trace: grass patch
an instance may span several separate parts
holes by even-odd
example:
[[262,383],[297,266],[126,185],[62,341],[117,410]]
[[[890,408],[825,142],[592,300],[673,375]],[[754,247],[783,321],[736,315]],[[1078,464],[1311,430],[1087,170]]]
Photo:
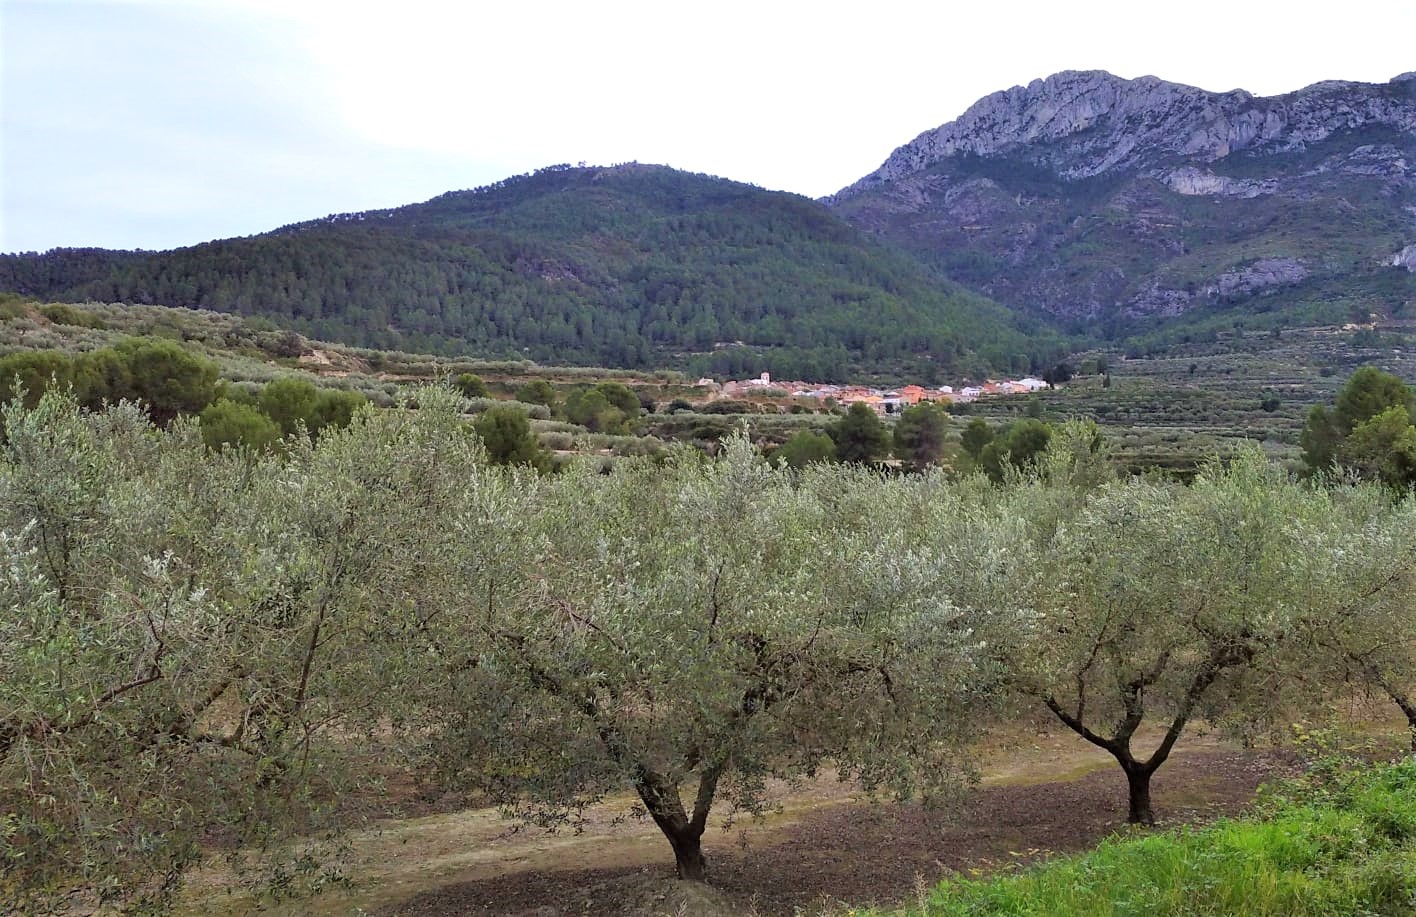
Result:
[[1016,874],[977,879],[949,878],[924,895],[916,906],[899,913],[921,917],[962,917],[966,915],[1143,915],[1155,914],[1228,915],[1416,915],[1416,759],[1401,763],[1360,773],[1340,785],[1270,796],[1263,817],[1221,822],[1207,828],[1113,837],[1086,855],[1049,862]]

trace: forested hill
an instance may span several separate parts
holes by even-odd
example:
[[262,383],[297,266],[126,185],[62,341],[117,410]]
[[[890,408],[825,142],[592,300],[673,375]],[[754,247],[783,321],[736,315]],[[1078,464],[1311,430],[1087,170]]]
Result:
[[72,249],[0,257],[0,288],[38,297],[197,306],[272,319],[313,336],[381,348],[531,358],[539,361],[629,367],[669,366],[715,373],[771,371],[779,375],[827,380],[870,370],[927,377],[1021,368],[1055,356],[1057,337],[1023,325],[1009,311],[930,272],[913,259],[869,240],[821,204],[802,197],[658,166],[631,164],[608,168],[553,167],[474,190],[448,193],[425,203],[295,224],[267,234],[154,253]]

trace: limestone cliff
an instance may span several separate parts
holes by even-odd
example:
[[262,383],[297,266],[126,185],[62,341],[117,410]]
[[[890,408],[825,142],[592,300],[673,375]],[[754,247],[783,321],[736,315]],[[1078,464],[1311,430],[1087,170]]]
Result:
[[[1200,304],[1230,303],[1287,289],[1327,291],[1337,278],[1408,266],[1409,258],[1391,254],[1416,243],[1416,75],[1405,74],[1385,84],[1327,81],[1279,96],[1259,97],[1242,90],[1217,93],[1148,76],[1129,80],[1099,71],[1068,71],[984,97],[954,121],[923,133],[894,151],[878,169],[826,200],[847,219],[932,259],[964,281],[1009,304],[1065,317],[1176,315]],[[1404,296],[1406,289],[1384,277],[1373,286]]]

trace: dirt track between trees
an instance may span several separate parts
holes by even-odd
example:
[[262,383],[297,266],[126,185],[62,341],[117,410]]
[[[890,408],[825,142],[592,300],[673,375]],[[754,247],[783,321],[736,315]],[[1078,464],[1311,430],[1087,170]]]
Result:
[[[949,872],[990,872],[1051,855],[1084,849],[1125,826],[1125,781],[1119,769],[1102,753],[1069,736],[1057,735],[989,754],[983,783],[956,809],[930,810],[917,805],[869,802],[848,786],[826,778],[786,794],[781,811],[762,819],[711,827],[703,840],[713,891],[699,897],[672,880],[672,858],[663,837],[646,821],[623,819],[627,801],[594,809],[582,833],[549,834],[533,829],[514,830],[491,810],[454,812],[388,822],[353,837],[352,888],[338,888],[317,898],[259,910],[266,914],[491,915],[566,917],[570,915],[732,914],[782,915],[837,910],[845,904],[899,903]],[[1261,781],[1292,769],[1292,756],[1276,751],[1243,751],[1207,738],[1185,743],[1155,776],[1154,797],[1162,824],[1203,821],[1245,809]],[[188,894],[189,913],[251,913],[249,905],[220,891],[221,875],[200,875]]]

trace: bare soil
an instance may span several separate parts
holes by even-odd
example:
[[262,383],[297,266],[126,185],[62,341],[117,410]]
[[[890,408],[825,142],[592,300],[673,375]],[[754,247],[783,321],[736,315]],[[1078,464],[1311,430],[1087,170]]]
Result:
[[[737,914],[785,915],[838,911],[845,905],[900,904],[949,873],[980,874],[1014,867],[1052,855],[1086,849],[1112,833],[1124,830],[1126,786],[1119,768],[1081,768],[1063,756],[1060,781],[1030,782],[1005,777],[979,787],[957,810],[930,810],[920,806],[846,801],[798,812],[788,823],[755,838],[717,830],[704,839],[713,890],[696,899],[674,879],[666,843],[652,836],[637,844],[623,865],[586,868],[580,857],[520,870],[507,863],[503,874],[448,884],[383,908],[382,915],[486,914],[561,917],[572,915]],[[1180,753],[1157,773],[1153,790],[1163,824],[1202,822],[1244,810],[1262,781],[1293,769],[1293,757],[1278,751],[1255,752],[1207,746]]]
[[[675,881],[668,844],[648,820],[625,818],[633,802],[626,794],[589,809],[580,831],[555,833],[521,828],[462,796],[431,794],[409,771],[388,771],[381,790],[343,796],[341,810],[347,821],[345,871],[352,883],[286,903],[256,902],[219,860],[191,877],[178,910],[181,914],[224,917],[256,913],[279,915],[518,915],[528,917],[617,914],[638,917],[841,913],[847,906],[906,903],[948,874],[979,875],[1009,870],[1054,855],[1084,851],[1112,833],[1125,831],[1126,786],[1120,770],[1106,753],[1040,719],[1023,719],[975,750],[983,768],[982,782],[953,810],[874,802],[830,773],[799,785],[774,787],[780,808],[764,817],[730,824],[718,812],[704,841],[711,886]],[[1297,772],[1297,756],[1290,751],[1244,749],[1196,729],[1186,736],[1154,779],[1154,800],[1162,826],[1200,823],[1246,810],[1261,782]],[[1407,753],[1406,723],[1388,705],[1356,700],[1339,717],[1349,725],[1348,743],[1382,760]],[[1142,754],[1159,739],[1153,729],[1136,741]]]
[[[467,807],[464,798],[423,796],[411,774],[391,775],[384,793],[344,799],[352,823],[373,826],[348,832],[344,869],[352,884],[331,886],[319,895],[281,903],[255,902],[220,862],[191,877],[179,912],[230,917],[255,913],[281,915],[519,915],[525,917],[704,915],[839,913],[847,905],[902,904],[950,873],[982,875],[1090,847],[1125,826],[1126,785],[1122,773],[1107,754],[1066,732],[1040,732],[1021,723],[1011,737],[978,749],[984,778],[957,806],[940,809],[872,800],[830,773],[800,785],[775,787],[781,807],[763,817],[729,822],[717,813],[704,840],[711,887],[675,881],[669,845],[649,820],[626,818],[633,800],[625,795],[587,810],[581,830],[553,832],[515,826],[492,809]],[[1162,825],[1202,822],[1245,810],[1262,781],[1296,771],[1291,752],[1241,749],[1212,735],[1188,735],[1154,778],[1154,800]]]

